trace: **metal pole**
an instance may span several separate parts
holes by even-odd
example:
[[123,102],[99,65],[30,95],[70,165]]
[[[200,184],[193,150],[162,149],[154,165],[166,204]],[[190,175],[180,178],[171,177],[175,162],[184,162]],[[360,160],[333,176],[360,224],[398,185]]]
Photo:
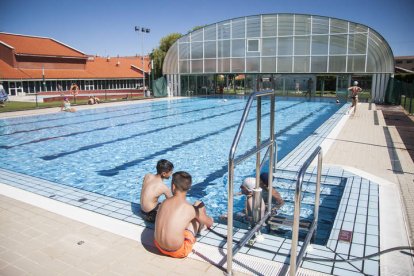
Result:
[[275,141],[274,128],[274,123],[275,105],[275,101],[274,103],[275,97],[273,93],[270,98],[271,103],[270,108],[270,139],[272,143],[270,147],[269,157],[268,182],[268,211],[272,211],[272,199],[273,179],[273,175],[274,159],[273,161],[274,153],[274,145]]
[[154,68],[153,64],[153,60],[151,60],[151,90],[153,94],[154,92],[154,71],[153,73]]
[[233,251],[233,200],[234,194],[233,196],[234,176],[234,161],[231,157],[229,161],[229,166],[228,171],[229,169],[228,188],[228,207],[227,230],[227,275],[232,275],[232,271]]
[[295,189],[294,206],[294,218],[292,230],[291,252],[290,261],[290,270],[289,272],[290,276],[295,276],[296,272],[297,253],[298,240],[299,228],[299,224],[300,208],[301,204],[300,200],[301,196],[301,190],[303,179],[303,175],[300,175],[297,181],[298,181],[299,184],[297,184]]
[[[260,180],[260,151],[257,151],[256,156],[256,184],[255,189],[253,195],[253,221],[255,225],[261,218],[261,201]],[[258,97],[257,100],[257,134],[256,147],[260,149],[261,139],[261,97]]]
[[323,157],[322,148],[319,152],[318,156],[317,175],[317,179],[315,195],[314,215],[314,221],[316,221],[314,233],[313,231],[313,238],[314,240],[316,236],[318,217],[320,201],[320,191],[321,181],[322,161],[322,155]]
[[39,94],[35,93],[36,99],[36,108],[38,108],[38,95]]
[[141,36],[142,50],[142,61],[143,77],[143,90],[144,98],[146,97],[145,84],[145,73],[144,56],[144,32],[142,32],[143,29],[141,29],[141,30],[142,35],[141,33],[142,38]]

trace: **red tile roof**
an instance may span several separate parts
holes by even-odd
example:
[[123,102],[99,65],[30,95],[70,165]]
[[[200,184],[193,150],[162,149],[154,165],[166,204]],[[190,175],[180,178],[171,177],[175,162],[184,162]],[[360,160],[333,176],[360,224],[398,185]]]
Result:
[[[53,63],[50,67],[63,69],[48,69],[48,66],[43,66],[44,70],[39,66],[33,65],[33,69],[27,68],[32,63],[39,65],[40,62],[26,62],[24,69],[20,65],[19,60],[14,67],[5,62],[0,59],[0,79],[42,79],[44,74],[45,79],[109,79],[142,78],[143,74],[142,72],[143,68],[147,74],[150,70],[150,62],[148,57],[144,57],[144,68],[142,64],[142,58],[137,56],[133,57],[113,57],[107,58],[91,56],[87,56],[81,52],[55,40],[48,38],[37,37],[4,33],[0,33],[0,43],[13,50],[14,54],[29,55],[37,56],[36,58],[41,60],[44,56],[50,58],[44,63]],[[65,61],[62,61],[61,57],[78,58],[84,59],[81,64],[85,64],[85,69],[65,69]]]
[[[107,58],[99,57],[92,57],[86,63],[86,70],[66,69],[44,69],[45,79],[109,79],[142,78],[143,76],[141,69],[142,67],[142,61],[141,57],[112,57],[107,62]],[[0,59],[0,79],[43,79],[43,69],[32,69],[14,68]],[[149,62],[148,57],[143,60],[146,67],[146,71],[148,74],[149,66]]]
[[87,56],[83,53],[60,42],[50,38],[21,35],[5,33],[0,33],[0,42],[8,47],[13,48],[15,53],[19,55],[32,55],[49,56],[72,57],[86,58]]
[[[88,60],[86,64],[86,70],[97,78],[140,78],[143,76],[142,71],[142,61],[141,57],[113,57],[109,58],[98,57],[94,57],[93,60]],[[144,59],[145,68],[145,72],[148,73],[149,71],[149,62],[148,57]]]

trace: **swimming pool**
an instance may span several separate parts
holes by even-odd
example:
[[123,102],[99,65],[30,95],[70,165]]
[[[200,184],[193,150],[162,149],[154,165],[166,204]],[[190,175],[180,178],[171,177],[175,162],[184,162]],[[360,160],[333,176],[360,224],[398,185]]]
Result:
[[[227,170],[228,152],[241,117],[247,99],[242,97],[225,99],[209,97],[167,100],[143,103],[126,106],[88,110],[72,113],[60,113],[49,115],[0,120],[0,153],[2,157],[1,168],[14,171],[85,190],[128,201],[138,203],[143,176],[148,172],[155,172],[156,161],[163,158],[173,161],[176,171],[185,170],[193,175],[193,186],[189,194],[189,200],[201,199],[205,201],[210,215],[217,217],[227,211]],[[325,101],[307,101],[303,99],[288,99],[276,98],[276,130],[279,160],[285,156],[342,106]],[[251,112],[239,146],[239,154],[255,146],[255,131],[256,127],[255,112]],[[239,185],[244,177],[253,173],[255,160],[253,159],[237,167],[235,178],[235,192],[238,192]],[[263,119],[263,140],[268,137],[268,120]],[[263,100],[262,114],[268,117],[269,105],[268,100]],[[235,197],[235,211],[242,208],[242,197]],[[289,192],[282,189],[282,196],[289,197]]]

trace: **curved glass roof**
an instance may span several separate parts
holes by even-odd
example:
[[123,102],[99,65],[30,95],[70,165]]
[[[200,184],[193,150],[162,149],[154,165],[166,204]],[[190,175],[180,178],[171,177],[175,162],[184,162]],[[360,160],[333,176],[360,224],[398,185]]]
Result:
[[390,47],[383,37],[372,29],[364,25],[339,19],[312,15],[294,14],[267,14],[232,19],[209,25],[185,35],[175,42],[168,52],[164,61],[163,74],[203,74],[226,73],[394,73],[394,58]]

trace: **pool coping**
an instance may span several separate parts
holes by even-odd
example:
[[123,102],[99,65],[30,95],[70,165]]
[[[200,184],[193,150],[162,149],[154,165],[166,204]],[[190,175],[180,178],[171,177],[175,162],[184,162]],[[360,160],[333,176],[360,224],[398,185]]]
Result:
[[[132,239],[135,240],[134,237],[137,233],[137,229],[129,227],[123,227],[125,232],[120,231],[118,234],[117,229],[104,229],[109,225],[110,225],[114,223],[116,224],[120,223],[120,220],[116,218],[110,219],[111,222],[108,221],[109,217],[107,215],[109,214],[103,214],[99,215],[98,213],[98,217],[101,216],[107,218],[102,221],[104,222],[102,226],[91,224],[94,226],[108,231],[116,233],[119,235],[127,237]],[[384,195],[389,195],[393,190],[395,194],[395,189],[392,189],[388,183],[382,179],[373,177],[369,175],[365,174],[361,171],[357,171],[352,168],[344,168],[347,170],[353,172],[358,175],[363,176],[372,180],[379,182],[380,183],[376,183],[381,187],[385,187],[390,190],[389,191],[385,193],[380,191],[380,198],[382,198],[381,193],[384,197]],[[337,136],[341,128],[345,123],[347,118],[346,117],[348,116],[342,116],[341,121],[343,123],[338,123],[335,127],[331,129],[321,144],[325,152],[329,148],[329,144],[327,141],[324,145],[324,142],[329,140],[333,141],[336,134]],[[294,153],[293,155],[289,155],[284,158],[285,159],[280,162],[285,169],[288,168],[295,170],[298,167],[292,166],[292,162],[288,162],[285,160],[294,159],[295,159]],[[31,202],[26,202],[35,205],[38,200],[39,202],[39,198],[34,198],[30,196],[31,192],[26,192],[29,193],[27,200],[24,196],[19,197],[21,201],[28,200]],[[71,219],[71,213],[76,213],[76,211],[72,210],[74,208],[79,209],[81,209],[72,205],[73,208],[68,208],[70,209],[68,213],[69,214],[61,214],[61,215],[70,217]],[[387,257],[385,258],[381,257],[381,262],[389,263],[390,265],[395,264],[395,260],[387,261]],[[308,138],[297,147],[294,151],[298,152],[302,150],[302,144],[305,143],[310,143],[305,141],[309,139],[309,138]],[[3,184],[3,186],[0,186],[0,193],[1,193],[5,192],[8,185],[7,184]],[[400,225],[405,225],[403,224],[405,223],[401,224],[401,218],[405,217],[401,214],[397,215],[399,216],[390,216],[396,219],[399,217],[399,221]],[[385,223],[384,220],[381,220],[381,231],[387,229],[385,228],[387,224],[383,225]],[[139,228],[142,227],[141,230],[145,229],[145,222],[144,225],[136,224],[134,226]],[[381,236],[381,241],[380,245],[384,245],[385,242],[386,244],[386,239],[382,237]],[[48,200],[50,202],[56,202],[56,200],[44,197],[44,199]],[[49,209],[48,207],[49,203],[45,204],[41,207],[40,205],[39,207]],[[86,221],[85,223],[89,224],[94,223],[92,219]],[[130,222],[125,222],[129,224],[137,223],[137,221],[128,221]],[[387,215],[387,213],[384,213],[380,207],[381,214],[381,218],[384,214]],[[202,243],[198,243],[203,249],[206,245]],[[13,196],[16,191],[12,192],[9,191],[9,195]],[[79,221],[79,216],[76,216],[72,218]],[[395,201],[389,201],[385,200],[385,201],[380,199],[381,201],[390,203]],[[310,136],[310,140],[313,140],[317,137],[311,137]],[[340,274],[340,271],[338,271],[334,274]],[[295,161],[296,164],[300,163],[300,161]],[[215,227],[220,226],[219,224],[215,224]],[[136,104],[136,102],[132,102],[129,104]],[[69,206],[68,204],[61,203],[61,204]],[[90,216],[85,214],[85,218]],[[398,196],[395,196],[396,201],[398,198]],[[50,211],[54,212],[57,210],[51,210]],[[396,229],[389,229],[389,231],[394,230]],[[343,112],[344,108],[341,108],[342,112]],[[303,154],[302,153],[301,158],[303,158]],[[68,188],[70,190],[75,188]],[[279,270],[277,268],[274,272]],[[61,209],[65,211],[65,208]],[[203,239],[200,240],[203,242]],[[382,250],[383,246],[381,246]],[[401,232],[400,235],[402,235]],[[330,139],[325,139],[328,138]],[[296,159],[299,160],[301,159]],[[384,241],[382,240],[385,239]]]

